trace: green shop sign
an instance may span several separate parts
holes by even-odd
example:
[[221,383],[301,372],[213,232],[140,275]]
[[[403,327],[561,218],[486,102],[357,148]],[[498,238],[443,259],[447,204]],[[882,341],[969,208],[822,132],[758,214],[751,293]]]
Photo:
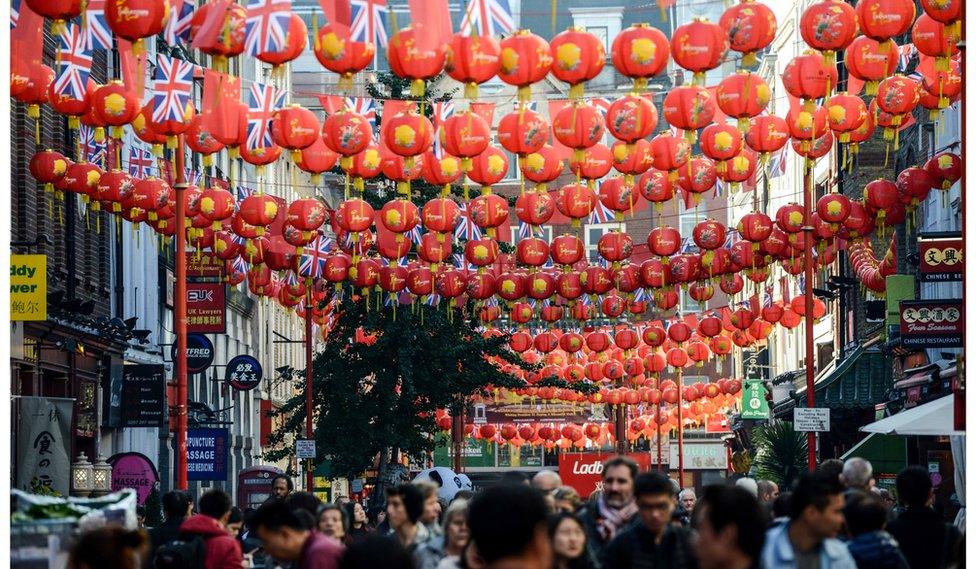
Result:
[[768,403],[766,399],[766,390],[762,381],[756,380],[745,380],[742,393],[741,419],[769,419],[769,410]]

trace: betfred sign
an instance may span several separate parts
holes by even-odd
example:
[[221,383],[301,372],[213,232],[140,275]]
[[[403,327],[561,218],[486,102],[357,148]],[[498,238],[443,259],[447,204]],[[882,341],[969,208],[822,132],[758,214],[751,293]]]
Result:
[[[558,460],[558,473],[564,484],[572,487],[585,499],[595,491],[602,490],[603,463],[617,454],[612,452],[567,452],[559,455]],[[640,453],[626,453],[628,457],[636,461],[641,471],[649,471],[652,464],[652,457],[656,463],[656,452],[642,452]],[[664,459],[667,460],[667,452]]]

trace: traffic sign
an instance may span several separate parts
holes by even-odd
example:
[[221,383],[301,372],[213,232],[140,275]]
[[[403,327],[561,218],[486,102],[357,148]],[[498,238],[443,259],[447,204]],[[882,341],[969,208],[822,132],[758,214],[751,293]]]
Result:
[[305,439],[298,439],[296,442],[296,454],[298,459],[316,459],[316,449],[315,440]]
[[830,408],[794,408],[794,430],[802,432],[826,432],[830,430]]

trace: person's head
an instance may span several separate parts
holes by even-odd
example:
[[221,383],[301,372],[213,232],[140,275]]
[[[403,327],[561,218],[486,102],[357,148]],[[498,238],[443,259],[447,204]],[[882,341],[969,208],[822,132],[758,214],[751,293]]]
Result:
[[792,498],[792,491],[784,491],[779,493],[772,503],[772,514],[774,518],[782,518],[790,516],[790,510]]
[[879,488],[875,487],[873,489],[877,494],[888,511],[894,507],[895,503],[894,498],[892,494],[888,489],[884,488]]
[[757,480],[758,498],[762,504],[767,504],[773,502],[779,494],[779,487],[775,482],[768,480]]
[[844,521],[843,510],[843,487],[838,477],[829,472],[803,472],[794,487],[790,507],[790,519],[794,525],[799,524],[806,528],[810,535],[819,541],[836,536],[843,526]]
[[374,528],[384,521],[386,517],[386,512],[385,507],[379,506],[375,506],[377,507],[372,507],[367,510],[367,519],[369,524]]
[[199,499],[199,512],[203,515],[216,519],[222,523],[226,523],[230,515],[232,504],[230,496],[222,490],[218,489],[212,489],[201,495]]
[[367,523],[367,519],[366,511],[359,502],[350,502],[344,505],[345,512],[350,528],[359,527]]
[[182,519],[190,515],[192,508],[192,501],[187,493],[179,490],[175,490],[165,493],[161,498],[164,514],[167,519]]
[[697,496],[695,490],[691,488],[687,488],[679,492],[678,497],[678,503],[686,512],[690,513],[694,508],[697,500]]
[[548,527],[549,537],[552,543],[553,556],[561,560],[572,560],[578,558],[586,553],[586,536],[583,524],[576,514],[560,512],[550,517]]
[[659,535],[666,527],[670,523],[675,506],[675,498],[674,489],[668,477],[658,472],[649,472],[638,475],[633,486],[640,518],[646,528],[654,535]]
[[694,548],[698,555],[701,567],[705,569],[727,567],[740,560],[748,559],[755,563],[759,558],[763,546],[766,519],[758,501],[747,491],[741,488],[719,485],[706,486],[693,514],[692,523],[696,530]]
[[346,537],[346,520],[344,511],[339,505],[332,503],[325,503],[320,506],[317,521],[317,527],[320,532],[341,541]]
[[395,530],[408,525],[416,524],[424,513],[425,501],[423,491],[415,484],[403,483],[395,487],[387,488],[386,494],[387,500],[386,512],[390,527]]
[[839,459],[828,459],[819,464],[817,468],[817,471],[826,473],[835,477],[839,478],[843,472],[844,462]]
[[873,483],[873,469],[870,462],[860,457],[853,457],[844,462],[841,475],[840,475],[842,483],[848,488],[863,490],[869,490]]
[[426,525],[434,524],[438,522],[441,511],[441,506],[438,500],[439,496],[439,486],[428,480],[417,480],[412,483],[423,493],[423,512],[420,518],[420,522]]
[[451,501],[462,500],[468,500],[468,501],[474,497],[474,492],[470,490],[459,490],[454,496]]
[[284,503],[291,509],[304,521],[308,529],[315,528],[318,524],[318,515],[322,502],[313,494],[306,492],[293,492],[284,499]]
[[928,473],[924,468],[917,466],[910,466],[899,472],[896,478],[896,487],[899,499],[905,506],[916,508],[921,508],[929,505],[933,496],[933,486]]
[[880,497],[870,492],[857,491],[854,495],[848,497],[844,509],[844,515],[848,530],[853,537],[866,533],[880,530],[884,528],[887,518],[887,510]]
[[350,502],[351,500],[348,496],[342,495],[338,495],[334,500],[334,504],[341,506],[345,505],[345,504]]
[[285,498],[294,490],[294,484],[291,478],[283,474],[279,474],[272,479],[272,497]]
[[231,508],[227,521],[224,525],[229,535],[236,538],[240,533],[244,523],[244,518],[240,509],[235,506]]
[[552,492],[562,486],[562,480],[557,472],[550,470],[541,470],[533,476],[531,484],[535,488],[545,493]]
[[602,474],[603,492],[602,496],[606,504],[613,508],[621,508],[633,500],[635,480],[639,472],[639,467],[634,460],[625,456],[619,455],[611,458],[604,462]]
[[568,513],[573,513],[579,510],[582,506],[582,501],[576,490],[570,486],[562,486],[553,492],[552,496],[554,500],[556,510]]
[[526,485],[501,485],[490,488],[479,494],[469,503],[468,523],[475,548],[480,559],[489,567],[503,560],[520,559],[524,567],[551,567],[552,553],[546,530],[547,510],[543,495],[538,491]]
[[470,538],[470,533],[467,521],[468,507],[468,502],[465,500],[454,500],[447,508],[444,515],[443,524],[443,531],[445,547],[447,547],[459,550],[464,548],[467,544]]
[[255,512],[252,522],[253,529],[263,544],[265,551],[272,557],[280,561],[291,562],[300,561],[303,548],[311,530],[307,524],[307,520],[301,515],[297,509],[293,510],[283,500],[273,500],[265,503]]
[[115,524],[82,533],[75,541],[70,551],[67,565],[68,569],[140,569],[141,561],[148,552],[149,544],[148,536],[144,530],[127,530]]
[[499,484],[506,485],[522,484],[529,485],[529,479],[525,473],[518,471],[506,471],[503,475]]
[[373,569],[377,568],[390,569],[413,569],[414,565],[411,554],[402,546],[398,540],[393,540],[381,535],[372,535],[354,542],[347,547],[339,562],[338,569]]
[[139,527],[143,527],[145,525],[146,511],[146,507],[141,505],[136,507],[136,514],[137,522]]
[[757,498],[759,493],[758,484],[754,478],[747,477],[743,477],[735,481],[735,486],[743,489],[749,492],[753,496]]

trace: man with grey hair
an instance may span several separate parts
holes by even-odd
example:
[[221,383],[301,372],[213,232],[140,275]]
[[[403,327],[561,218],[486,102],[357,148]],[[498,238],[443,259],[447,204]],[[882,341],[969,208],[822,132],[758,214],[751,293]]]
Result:
[[758,497],[762,506],[768,510],[773,502],[779,494],[779,487],[775,482],[768,480],[758,480],[757,483],[758,493]]
[[750,493],[754,497],[758,498],[758,485],[755,479],[750,477],[743,477],[735,481],[735,486],[742,488]]
[[873,472],[873,468],[870,462],[860,457],[853,457],[844,462],[840,478],[846,489],[846,493],[852,492],[857,490],[867,492],[874,486]]
[[557,472],[550,470],[541,470],[532,477],[531,484],[532,486],[545,494],[549,494],[562,486],[562,482],[561,478]]

